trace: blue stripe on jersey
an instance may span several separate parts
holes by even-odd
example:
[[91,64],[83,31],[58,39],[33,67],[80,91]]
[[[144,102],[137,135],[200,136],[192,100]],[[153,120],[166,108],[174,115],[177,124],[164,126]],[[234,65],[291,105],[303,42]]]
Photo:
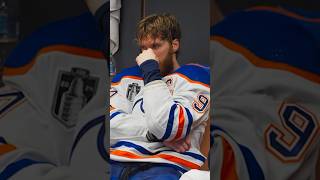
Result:
[[217,36],[221,36],[236,43],[249,50],[259,57],[269,61],[287,64],[297,68],[317,74],[320,74],[319,62],[320,56],[320,23],[316,23],[308,22],[290,17],[282,14],[264,10],[256,10],[252,11],[242,11],[229,16],[215,26],[210,29],[211,35]]
[[113,113],[112,113],[110,117],[110,121],[111,120],[118,115],[122,113],[123,112],[117,111]]
[[72,147],[69,158],[70,159],[72,158],[73,152],[75,148],[80,140],[85,134],[86,133],[92,128],[104,122],[106,118],[104,117],[106,116],[101,116],[99,117],[98,117],[90,121],[86,124],[83,127],[79,132],[77,135]]
[[204,156],[190,152],[184,152],[180,154],[188,155],[203,162],[205,162],[205,160],[206,160]]
[[132,111],[138,102],[139,104],[139,102],[144,100],[143,99],[143,98],[141,98],[136,101],[135,102],[132,108]]
[[174,72],[182,74],[190,79],[194,81],[197,81],[205,84],[210,85],[210,71],[208,67],[202,67],[197,65],[191,64],[186,64],[188,65],[184,65],[179,68]]
[[[123,146],[130,147],[128,148],[133,148],[140,152],[140,153],[148,155],[154,155],[158,154],[162,152],[176,152],[172,150],[163,150],[159,151],[151,152],[143,147],[139,145],[130,142],[124,141],[120,141],[118,142],[112,146],[110,147],[113,148],[117,148]],[[189,152],[185,152],[183,153],[179,153],[181,154],[189,156],[195,159],[199,160],[203,162],[205,161],[205,157],[204,157],[201,155],[195,153]]]
[[2,180],[6,180],[13,176],[14,174],[18,172],[24,168],[25,168],[32,165],[37,164],[43,163],[44,164],[49,164],[53,165],[53,164],[45,162],[33,161],[35,160],[27,159],[22,159],[8,165],[0,174],[0,179]]
[[95,19],[89,11],[79,16],[70,18],[49,24],[32,33],[32,34],[20,43],[17,46],[8,57],[5,63],[6,67],[16,68],[17,67],[21,67],[29,63],[36,55],[40,49],[53,45],[67,45],[90,49],[96,50],[100,50],[104,39],[104,34],[98,30],[96,26]]
[[11,92],[13,93],[0,94],[0,98],[5,97],[14,97],[14,100],[13,100],[4,106],[0,109],[0,114],[4,113],[5,112],[12,107],[21,100],[25,97],[23,93],[21,92]]
[[173,104],[175,105],[172,105],[169,113],[169,117],[165,133],[163,137],[160,139],[163,141],[169,138],[171,134],[172,130],[175,117],[175,109],[177,108],[177,104]]
[[261,168],[253,154],[248,148],[240,144],[238,144],[242,153],[245,158],[244,157],[247,167],[250,167],[248,168],[247,168],[249,173],[250,179],[254,180],[256,179],[263,180],[265,179]]
[[191,129],[191,127],[193,123],[193,118],[188,108],[185,108],[188,118],[188,124],[186,134],[186,136],[190,134],[189,133]]
[[102,125],[98,133],[97,142],[97,146],[99,153],[104,160],[108,162],[109,160],[109,156],[107,152],[107,145],[105,145],[105,125],[106,127],[105,120],[102,124]]
[[142,72],[141,71],[139,67],[140,66],[135,66],[133,67],[124,69],[124,70],[119,73],[112,79],[112,83],[116,83],[121,81],[121,79],[125,76],[132,76],[136,77],[143,78]]
[[211,131],[221,131],[224,133],[234,141],[238,146],[241,151],[245,161],[249,176],[251,180],[257,180],[255,179],[264,180],[265,178],[262,169],[251,151],[250,150],[250,149],[241,144],[237,143],[237,141],[225,131],[219,127],[215,126],[211,126]]

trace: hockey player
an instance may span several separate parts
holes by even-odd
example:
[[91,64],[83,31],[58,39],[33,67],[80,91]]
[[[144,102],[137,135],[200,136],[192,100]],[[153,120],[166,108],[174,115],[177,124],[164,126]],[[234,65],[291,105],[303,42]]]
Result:
[[244,179],[260,180],[267,179],[279,180],[290,179],[319,179],[316,175],[316,166],[319,155],[319,124],[320,108],[319,104],[320,98],[319,46],[320,38],[319,34],[320,24],[319,14],[307,12],[286,6],[281,7],[277,6],[282,1],[277,1],[271,6],[261,6],[239,11],[226,17],[211,29],[211,57],[213,68],[214,85],[212,91],[214,100],[212,108],[213,118],[211,130],[214,140],[211,167],[213,179],[231,180]]
[[174,16],[166,14],[160,15],[151,15],[140,21],[137,27],[137,40],[142,52],[135,58],[138,66],[126,69],[114,77],[110,94],[110,138],[111,148],[110,152],[111,166],[111,179],[124,179],[128,178],[135,179],[179,179],[180,175],[190,169],[200,169],[206,158],[200,153],[200,144],[208,117],[209,97],[209,87],[210,77],[208,68],[194,64],[180,66],[177,60],[180,43],[181,34],[178,22]]
[[[0,90],[0,180],[12,179],[23,180],[30,179],[49,180],[71,179],[69,180],[107,179],[107,157],[105,125],[105,115],[107,64],[101,49],[104,38],[106,39],[105,26],[100,23],[100,31],[91,13],[87,12],[79,16],[70,18],[46,25],[33,33],[16,47],[6,61],[4,69],[4,86]],[[99,7],[107,7],[107,1],[100,1],[92,8],[93,12],[99,12],[96,17],[100,17],[107,13],[107,9],[99,9]]]

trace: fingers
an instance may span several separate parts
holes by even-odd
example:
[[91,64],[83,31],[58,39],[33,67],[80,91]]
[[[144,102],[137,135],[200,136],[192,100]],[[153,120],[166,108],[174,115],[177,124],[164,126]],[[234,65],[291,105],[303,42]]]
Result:
[[140,65],[144,62],[151,59],[158,61],[156,56],[152,49],[150,48],[146,49],[148,50],[144,50],[136,57],[136,61],[138,65]]
[[185,142],[183,142],[183,147],[185,152],[186,151],[190,149],[190,146]]
[[172,148],[173,150],[180,153],[185,152],[189,150],[191,146],[191,142],[190,138],[184,138],[186,139],[181,139],[176,141],[164,142],[163,142],[165,146]]
[[190,135],[188,135],[185,140],[189,147],[191,147],[191,139]]

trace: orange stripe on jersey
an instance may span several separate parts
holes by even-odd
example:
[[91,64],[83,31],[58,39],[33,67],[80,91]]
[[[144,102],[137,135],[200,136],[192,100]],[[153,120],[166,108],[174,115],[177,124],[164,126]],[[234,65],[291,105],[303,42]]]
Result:
[[237,180],[239,179],[237,175],[236,169],[235,156],[233,150],[231,146],[226,140],[222,138],[223,142],[223,163],[221,171],[221,180]]
[[309,22],[316,23],[320,23],[320,19],[318,18],[308,18],[300,15],[293,12],[291,12],[283,8],[279,7],[274,7],[262,6],[258,6],[256,7],[247,9],[247,11],[264,10],[273,12],[285,15],[289,17],[304,21]]
[[185,118],[183,109],[179,104],[179,119],[178,130],[176,135],[174,139],[179,139],[181,136],[184,128]]
[[4,67],[4,72],[3,70],[4,75],[10,76],[15,75],[20,75],[24,74],[30,70],[32,68],[36,61],[37,57],[43,54],[50,52],[58,51],[59,52],[64,52],[76,55],[85,56],[98,59],[104,59],[104,56],[102,52],[97,50],[93,50],[84,48],[77,47],[65,45],[54,45],[47,47],[43,48],[37,53],[35,58],[27,64],[21,67],[13,68],[8,67]]
[[191,162],[177,157],[172,155],[162,154],[153,155],[147,156],[143,156],[135,154],[134,153],[122,150],[110,150],[110,153],[113,155],[124,157],[132,159],[144,159],[155,158],[159,158],[163,159],[176,163],[185,167],[187,167],[191,169],[199,169],[200,167],[200,166],[196,164]]
[[209,85],[198,81],[195,81],[180,73],[176,73],[178,72],[174,73],[171,75],[175,75],[175,74],[183,78],[187,81],[191,83],[198,84],[204,86],[208,88],[210,88]]
[[116,85],[120,84],[121,80],[125,78],[131,79],[142,80],[143,80],[143,78],[138,76],[124,76],[118,81],[119,82],[111,83],[112,86],[116,86]]
[[16,149],[16,147],[12,145],[8,144],[3,144],[5,145],[0,145],[0,155],[6,154],[7,153]]
[[241,54],[254,65],[258,67],[276,69],[287,71],[295,74],[311,81],[318,83],[320,83],[320,76],[316,74],[297,68],[284,63],[274,62],[267,60],[261,58],[257,56],[249,50],[247,48],[243,47],[240,45],[223,37],[219,36],[215,36],[214,35],[213,40],[217,41],[224,45],[226,47]]

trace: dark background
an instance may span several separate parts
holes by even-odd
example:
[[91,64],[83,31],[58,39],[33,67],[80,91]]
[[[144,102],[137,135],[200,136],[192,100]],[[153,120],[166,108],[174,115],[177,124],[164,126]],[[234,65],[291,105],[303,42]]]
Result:
[[16,45],[22,40],[29,35],[35,30],[44,25],[51,22],[69,17],[78,15],[87,10],[85,3],[81,0],[6,0],[9,10],[9,15],[13,21],[18,21],[18,26],[19,32],[18,41],[6,43],[0,43],[0,61],[2,65],[4,60]]
[[[188,0],[145,0],[145,8],[146,16],[155,13],[163,13],[165,12],[170,13],[176,16],[181,26],[182,34],[180,53],[178,58],[179,64],[194,63],[198,63],[206,65],[209,65],[209,29],[210,25],[209,20],[209,0],[194,1]],[[141,0],[122,0],[121,16],[120,23],[120,46],[119,50],[115,55],[117,69],[118,73],[122,69],[136,65],[135,59],[139,52],[139,49],[135,41],[136,24],[140,19]]]

